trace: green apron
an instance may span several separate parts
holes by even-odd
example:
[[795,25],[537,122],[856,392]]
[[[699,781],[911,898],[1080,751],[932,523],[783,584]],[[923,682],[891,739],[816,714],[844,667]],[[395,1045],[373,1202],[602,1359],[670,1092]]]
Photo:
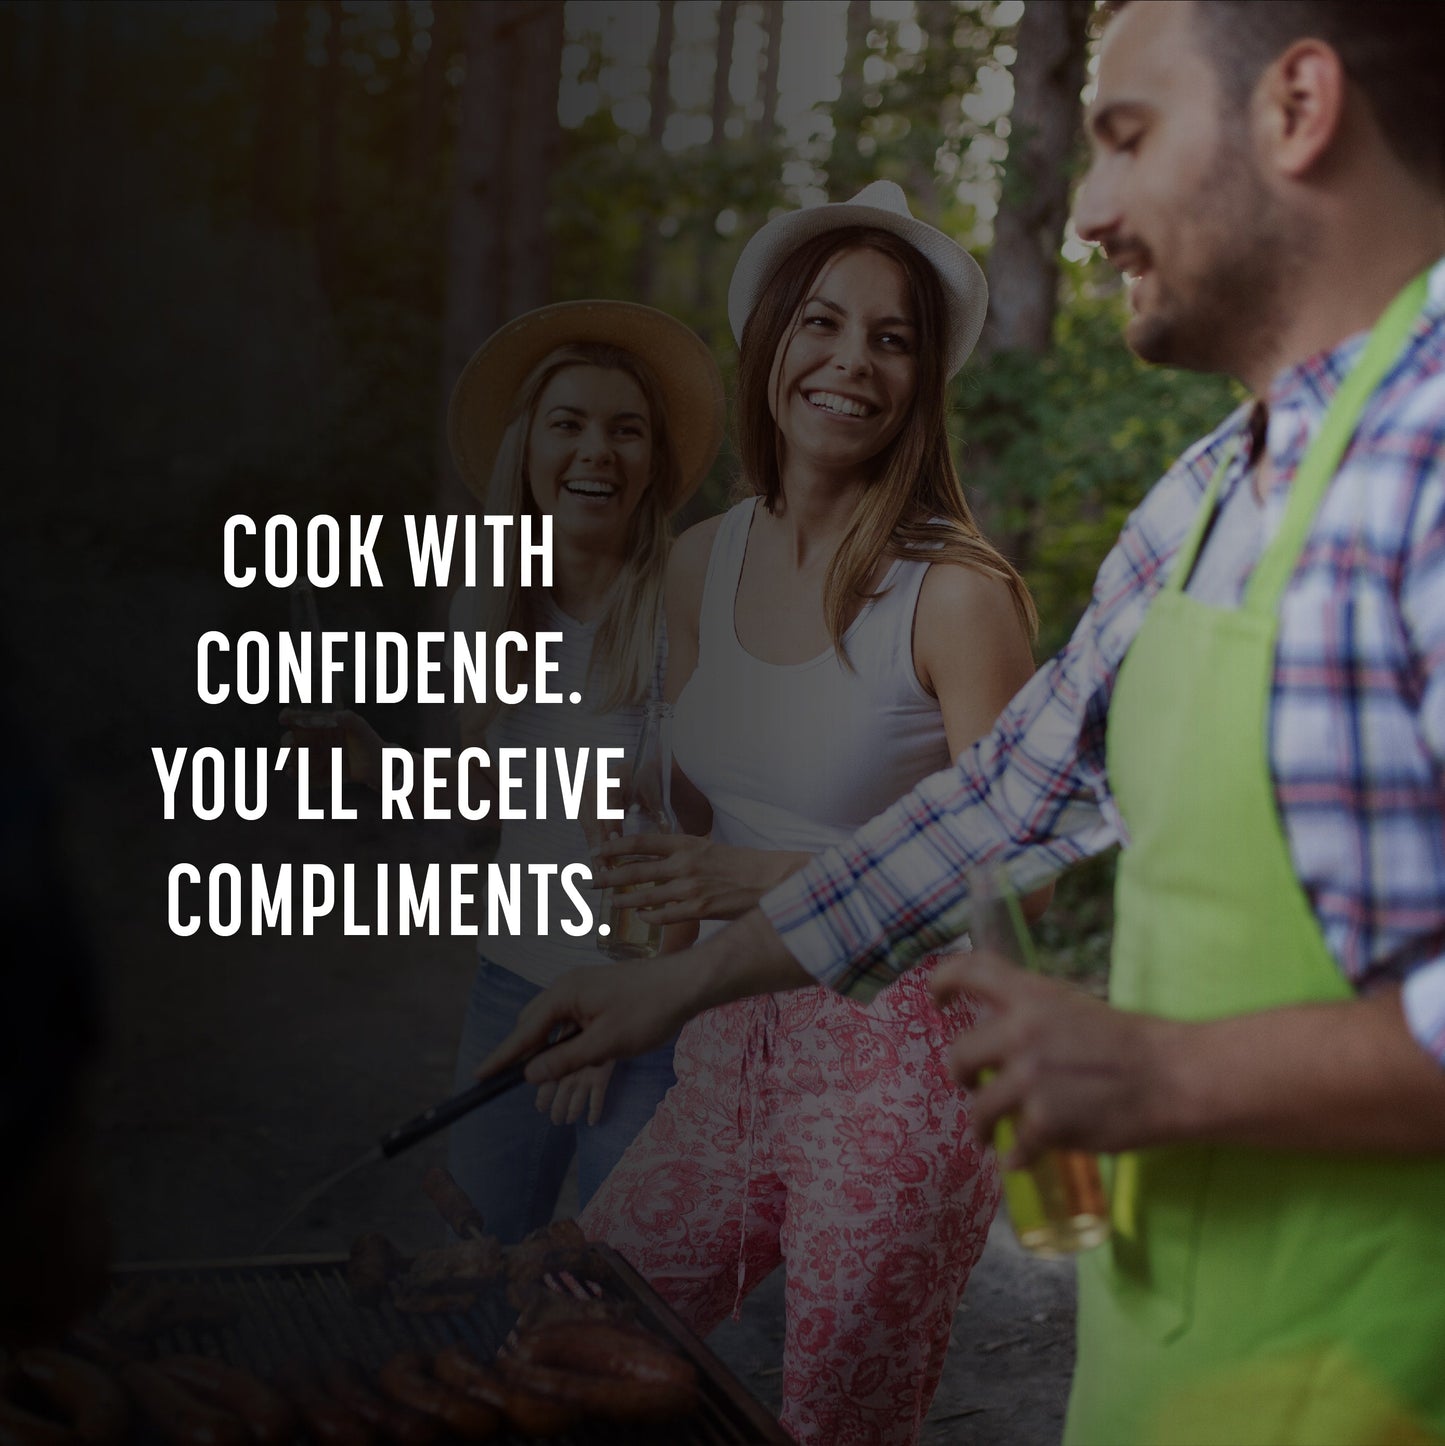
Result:
[[[1079,1260],[1079,1351],[1065,1437],[1070,1446],[1329,1446],[1382,1446],[1445,1441],[1445,1160],[1293,1153],[1193,1145],[1144,1150],[1112,1162],[1113,1240]],[[1203,606],[1182,591],[1216,504],[1220,467],[1166,588],[1151,607],[1121,669],[1110,711],[1107,745],[1109,778],[1131,838],[1119,861],[1111,998],[1117,1006],[1183,1020],[1203,1020],[1301,1003],[1352,998],[1294,872],[1273,794],[1267,734],[1280,598],[1363,407],[1398,355],[1426,295],[1423,277],[1393,302],[1339,393],[1293,484],[1280,531],[1258,564],[1238,612]]]

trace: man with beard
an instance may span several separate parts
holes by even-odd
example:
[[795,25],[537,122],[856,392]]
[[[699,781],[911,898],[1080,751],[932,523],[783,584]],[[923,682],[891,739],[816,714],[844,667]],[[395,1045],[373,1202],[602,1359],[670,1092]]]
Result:
[[1129,343],[1151,362],[1230,372],[1255,398],[1181,458],[1138,509],[1101,569],[1091,605],[1068,647],[1011,702],[992,734],[840,847],[820,856],[736,924],[686,955],[564,982],[523,1018],[508,1055],[538,1045],[552,1021],[575,1019],[584,1031],[530,1067],[538,1080],[663,1039],[686,1015],[747,993],[825,982],[850,993],[903,968],[966,923],[968,872],[991,866],[1025,891],[1079,858],[1122,843],[1109,1006],[979,954],[935,977],[988,1005],[988,1018],[952,1045],[951,1069],[977,1090],[975,1120],[1014,1119],[1018,1164],[1055,1145],[1112,1152],[1113,1240],[1080,1261],[1079,1353],[1066,1439],[1076,1443],[1420,1443],[1445,1439],[1445,1229],[1445,326],[1445,167],[1438,87],[1445,65],[1445,7],[1429,4],[1132,2],[1112,7],[1089,124],[1094,160],[1077,203],[1078,228],[1130,277]]

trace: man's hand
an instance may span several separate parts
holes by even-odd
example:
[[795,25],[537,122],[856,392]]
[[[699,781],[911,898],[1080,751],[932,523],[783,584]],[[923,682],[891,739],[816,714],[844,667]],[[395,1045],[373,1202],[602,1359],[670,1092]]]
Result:
[[615,1066],[615,1061],[600,1065],[589,1066],[560,1080],[543,1084],[537,1091],[536,1107],[539,1112],[549,1114],[554,1125],[574,1125],[586,1113],[588,1125],[595,1126],[601,1121],[608,1086]]
[[[560,1079],[584,1067],[644,1053],[667,1042],[687,1020],[706,1009],[746,996],[807,986],[815,982],[792,957],[764,916],[755,910],[692,950],[650,959],[573,970],[521,1010],[515,1029],[480,1065],[477,1075],[482,1079],[530,1055],[536,1054],[526,1068],[526,1080],[537,1085]],[[555,1026],[576,1024],[581,1032],[550,1048],[544,1048]]]
[[972,1122],[982,1138],[990,1140],[999,1118],[1011,1117],[1017,1143],[1003,1167],[1018,1168],[1053,1146],[1112,1152],[1160,1142],[1169,1127],[1168,1047],[1173,1032],[1183,1027],[1150,1016],[1117,1010],[1075,990],[1011,965],[994,953],[950,955],[933,973],[930,989],[941,1004],[965,991],[983,1007],[979,1024],[959,1035],[949,1050],[949,1067],[956,1080],[971,1086],[986,1078],[973,1096]]
[[700,984],[699,971],[687,966],[692,953],[573,970],[522,1009],[513,1032],[482,1063],[477,1073],[483,1078],[543,1048],[554,1027],[571,1023],[580,1027],[580,1033],[537,1055],[526,1068],[526,1080],[539,1085],[559,1080],[583,1068],[641,1054],[666,1042],[702,1005],[694,1005]]
[[950,1047],[949,1066],[960,1082],[971,1083],[992,1071],[974,1098],[974,1123],[986,1137],[1001,1117],[1011,1115],[1019,1142],[1012,1164],[1024,1163],[1052,1145],[1113,1152],[1174,1142],[1206,1140],[1259,1148],[1349,1153],[1436,1154],[1445,1149],[1445,1071],[1410,1034],[1395,986],[1350,1000],[1306,1003],[1198,1022],[1179,1022],[1113,1008],[984,953],[952,957],[936,969],[931,985],[941,1002],[964,990],[983,1006],[985,1016]]

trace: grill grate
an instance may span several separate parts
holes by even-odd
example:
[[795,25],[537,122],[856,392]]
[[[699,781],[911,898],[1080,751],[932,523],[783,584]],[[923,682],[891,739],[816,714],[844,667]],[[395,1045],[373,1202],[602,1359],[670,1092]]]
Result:
[[[373,1372],[398,1351],[412,1347],[433,1354],[452,1344],[463,1344],[486,1360],[497,1354],[518,1315],[506,1300],[501,1282],[469,1311],[429,1315],[401,1313],[389,1301],[374,1307],[356,1304],[345,1279],[345,1256],[300,1256],[257,1260],[178,1263],[122,1267],[114,1273],[117,1287],[138,1279],[161,1287],[200,1288],[234,1307],[234,1318],[224,1325],[179,1327],[157,1337],[158,1354],[197,1353],[219,1357],[267,1378],[296,1363],[320,1367],[340,1357],[351,1358]],[[588,1422],[553,1441],[581,1446],[787,1446],[791,1438],[621,1257],[606,1247],[592,1247],[597,1267],[589,1272],[590,1293],[633,1305],[638,1322],[679,1349],[698,1369],[701,1406],[690,1418],[656,1427]],[[492,1440],[503,1443],[524,1439],[503,1433]]]

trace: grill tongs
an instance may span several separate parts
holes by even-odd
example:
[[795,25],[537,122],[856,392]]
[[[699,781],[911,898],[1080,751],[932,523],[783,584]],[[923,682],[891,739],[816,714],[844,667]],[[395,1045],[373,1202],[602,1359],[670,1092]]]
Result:
[[360,1157],[307,1191],[291,1211],[252,1251],[257,1256],[283,1233],[301,1214],[342,1180],[367,1165],[394,1157],[481,1106],[525,1082],[525,1069],[534,1057],[580,1032],[577,1026],[568,1024],[558,1027],[542,1048],[505,1069],[434,1105],[386,1133]]
[[525,1069],[532,1059],[579,1033],[580,1029],[574,1025],[566,1025],[556,1030],[543,1047],[503,1070],[425,1110],[382,1136],[378,1146],[381,1158],[391,1158],[479,1107],[525,1082]]

